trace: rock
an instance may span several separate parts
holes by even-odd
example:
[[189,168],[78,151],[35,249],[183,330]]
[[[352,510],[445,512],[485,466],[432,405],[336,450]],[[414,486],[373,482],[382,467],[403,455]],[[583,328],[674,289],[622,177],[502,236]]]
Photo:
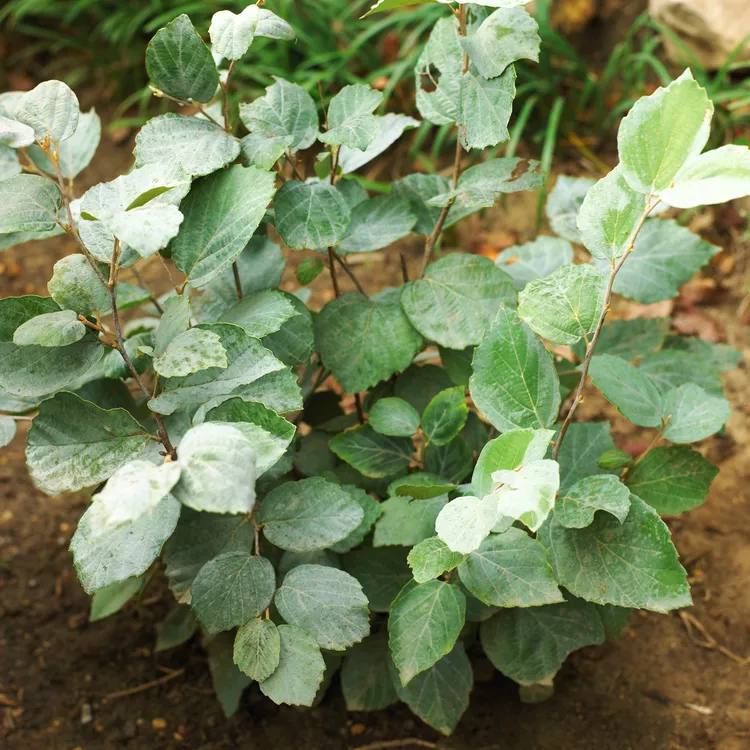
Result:
[[[705,68],[714,69],[721,67],[730,55],[750,32],[750,2],[745,0],[650,0],[650,10],[652,17],[677,34]],[[674,42],[666,37],[665,47],[670,57],[677,61],[684,62],[685,54]],[[736,57],[736,61],[750,60],[750,43],[746,43],[742,52]]]

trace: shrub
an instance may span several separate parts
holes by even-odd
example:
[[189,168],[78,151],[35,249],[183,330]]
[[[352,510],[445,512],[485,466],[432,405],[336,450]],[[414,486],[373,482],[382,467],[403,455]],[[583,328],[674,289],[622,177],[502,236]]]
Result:
[[[494,665],[526,690],[548,687],[570,651],[617,636],[633,607],[662,612],[691,604],[688,581],[661,515],[675,515],[703,502],[717,469],[688,445],[720,431],[730,415],[718,373],[737,364],[736,351],[668,333],[668,319],[607,320],[613,292],[646,304],[668,299],[718,250],[658,211],[724,201],[750,192],[750,153],[733,145],[705,153],[713,105],[689,72],[636,104],[619,127],[619,165],[601,181],[559,179],[547,210],[555,233],[489,259],[458,252],[434,257],[442,230],[513,191],[536,189],[544,179],[537,163],[514,158],[491,159],[462,170],[464,151],[479,151],[507,140],[517,62],[538,56],[536,25],[519,0],[485,0],[486,6],[451,5],[434,28],[416,67],[418,111],[433,124],[453,123],[459,135],[452,178],[414,173],[393,182],[391,194],[370,197],[355,172],[419,122],[401,115],[373,116],[382,95],[362,84],[346,86],[329,101],[321,130],[315,103],[302,88],[279,79],[257,100],[239,106],[239,118],[250,134],[238,139],[227,97],[233,68],[257,35],[290,40],[293,30],[272,12],[256,6],[213,16],[210,50],[183,14],[155,34],[145,61],[155,94],[197,109],[196,115],[164,114],[147,123],[136,139],[134,170],[75,199],[74,180],[96,150],[99,126],[95,112],[80,113],[74,92],[57,80],[2,97],[0,219],[3,246],[67,232],[81,251],[56,262],[46,296],[0,299],[0,379],[5,443],[13,435],[16,414],[33,413],[26,454],[33,483],[46,494],[95,490],[71,543],[72,557],[96,619],[113,613],[140,590],[160,561],[178,604],[163,624],[157,649],[178,645],[202,628],[219,699],[230,714],[251,680],[274,702],[312,706],[339,667],[346,704],[353,710],[378,710],[400,699],[436,730],[450,734],[468,704],[473,675],[467,651],[483,649]],[[387,248],[411,233],[426,237],[419,276],[368,297],[347,260],[348,255]],[[608,421],[573,422],[589,378],[625,419],[653,434],[652,448],[635,458],[614,446]],[[183,275],[161,299],[118,276],[159,253]],[[306,287],[327,265],[335,296],[317,314],[308,309]],[[297,265],[295,294],[278,290],[285,262],[276,235],[287,249],[320,252]],[[316,177],[302,178],[297,154],[316,146]],[[573,264],[573,242],[585,246],[593,261]],[[349,275],[358,290],[341,294],[338,272]],[[405,0],[382,0],[373,11],[399,7]],[[354,397],[343,410],[341,390]]]

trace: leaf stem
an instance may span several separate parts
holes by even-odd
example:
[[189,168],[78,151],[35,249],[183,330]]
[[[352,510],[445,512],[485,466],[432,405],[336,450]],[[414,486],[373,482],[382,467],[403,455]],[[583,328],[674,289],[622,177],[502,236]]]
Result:
[[[434,228],[426,240],[419,278],[423,277],[427,267],[431,261],[436,244],[441,234],[450,209],[456,198],[451,198],[442,209]],[[451,189],[456,190],[461,171],[461,163],[462,151],[461,138],[457,127],[456,140],[456,147],[453,166]],[[467,31],[466,22],[466,4],[461,4],[458,10],[459,36],[466,36]],[[464,51],[462,73],[467,74],[469,67],[469,55]]]
[[652,203],[652,197],[650,193],[646,198],[646,205],[644,210],[628,240],[624,254],[617,262],[613,260],[600,316],[593,336],[587,347],[579,381],[575,391],[573,400],[554,445],[551,457],[556,460],[566,433],[578,406],[583,400],[582,395],[594,351],[609,312],[615,277],[633,250],[635,241],[649,215],[659,203],[659,199]]
[[205,110],[203,109],[202,105],[193,99],[183,100],[172,96],[154,87],[150,87],[153,95],[159,98],[164,98],[179,104],[182,106],[191,106],[197,109],[203,116],[217,127],[224,130],[221,124]]
[[304,178],[301,174],[297,166],[295,161],[290,154],[289,150],[284,152],[284,156],[287,161],[290,165],[292,169],[293,173],[295,177],[298,181],[303,182]]
[[337,298],[341,296],[335,265],[335,260],[337,256],[333,247],[328,247],[328,264],[335,296]]
[[236,60],[232,60],[229,66],[226,79],[222,84],[223,94],[223,102],[224,128],[226,132],[231,134],[232,130],[231,129],[229,117],[229,87],[230,79],[236,64]]
[[333,250],[333,257],[340,265],[360,293],[367,297],[368,296],[364,290],[364,289],[354,273],[350,265]]
[[236,260],[232,264],[232,268],[235,286],[238,299],[241,300],[243,299],[243,295],[242,284],[239,272],[239,270]]

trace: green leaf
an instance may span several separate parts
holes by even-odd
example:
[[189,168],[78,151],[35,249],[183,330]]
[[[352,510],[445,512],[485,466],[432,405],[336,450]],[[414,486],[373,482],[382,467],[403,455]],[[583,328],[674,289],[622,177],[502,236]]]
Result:
[[561,446],[557,459],[560,466],[560,491],[566,491],[581,479],[593,475],[605,473],[598,465],[599,456],[615,447],[610,432],[610,424],[606,422],[571,423]]
[[534,607],[563,601],[548,560],[545,548],[521,529],[511,528],[501,534],[492,534],[458,566],[458,573],[464,586],[484,604],[502,607]]
[[[21,167],[17,152],[13,148],[0,144],[0,180],[4,180],[21,173]],[[13,234],[5,234],[5,236],[0,236],[0,249],[4,249],[9,246],[15,244],[13,237],[17,237],[19,242],[24,240],[20,239],[23,235]],[[25,235],[25,239],[31,239],[31,235]],[[57,231],[62,232],[61,228],[57,226]]]
[[[30,126],[7,117],[0,115],[0,144],[5,148],[18,149],[27,147],[33,144],[35,139],[35,134],[34,129]],[[20,170],[20,165],[16,172],[17,174]]]
[[[89,112],[80,114],[75,132],[72,136],[58,144],[57,151],[58,164],[62,175],[67,179],[72,180],[89,165],[99,144],[101,136],[101,122],[93,107]],[[36,166],[51,175],[55,175],[55,167],[39,146],[34,145],[29,148],[29,154]]]
[[62,197],[58,188],[54,183],[41,176],[26,174],[18,174],[0,182],[0,234],[16,232],[47,232],[56,228],[58,212],[62,204]]
[[532,242],[508,248],[499,253],[495,263],[512,278],[517,291],[521,291],[528,283],[538,278],[543,278],[548,276],[565,264],[573,263],[573,248],[567,240],[554,237],[542,236]]
[[491,325],[500,304],[514,304],[515,293],[511,279],[490,260],[481,256],[456,253],[446,256],[429,266],[423,278],[405,285],[401,297],[401,303],[412,324],[426,338],[448,348],[461,349],[480,343],[485,332]]
[[422,427],[426,437],[433,445],[445,445],[458,435],[465,423],[468,413],[468,408],[464,394],[464,389],[461,385],[441,392],[434,397],[427,406],[422,417]]
[[111,213],[99,213],[96,217],[107,231],[141,256],[147,258],[168,245],[170,241],[176,236],[183,221],[183,215],[174,205],[148,205],[130,210]]
[[244,625],[259,615],[269,606],[274,595],[276,581],[273,566],[266,558],[252,555],[246,551],[233,551],[223,553],[206,563],[200,570],[191,587],[191,605],[197,617],[209,635]]
[[248,513],[253,509],[255,498],[256,463],[254,450],[241,431],[228,424],[205,423],[191,428],[185,435],[179,445],[178,461],[181,468],[180,480],[173,490],[174,496],[183,504],[196,510],[220,513]]
[[172,96],[185,101],[208,102],[213,98],[219,85],[219,75],[211,53],[196,31],[187,14],[182,14],[160,29],[151,40],[146,51],[146,67],[149,78],[155,87]]
[[632,492],[655,509],[661,515],[675,515],[698,506],[704,502],[713,481],[718,473],[718,468],[697,452],[683,446],[652,448],[628,473],[627,482]]
[[196,372],[212,368],[226,369],[227,365],[226,351],[222,345],[219,335],[211,331],[194,327],[178,335],[169,343],[162,355],[157,356],[154,360],[154,370],[164,377],[184,377]]
[[176,295],[168,298],[163,305],[164,311],[155,334],[154,345],[155,354],[157,357],[163,355],[171,341],[188,330],[190,326],[190,298],[186,295]]
[[632,454],[622,450],[614,449],[604,451],[597,460],[598,467],[606,471],[624,468],[630,465],[633,460]]
[[10,444],[14,437],[16,432],[16,421],[11,417],[2,416],[0,419],[0,448],[5,447]]
[[407,548],[393,546],[377,548],[367,547],[349,553],[342,558],[345,569],[359,581],[368,600],[370,610],[374,612],[388,612],[391,604],[405,584],[411,580],[412,575],[407,563]]
[[389,641],[394,663],[398,671],[401,684],[406,685],[418,674],[428,669],[453,649],[465,619],[465,597],[458,588],[442,581],[433,580],[422,584],[411,582],[404,587],[392,604],[388,623]]
[[358,527],[364,516],[363,510],[347,491],[318,477],[292,482],[287,482],[272,490],[264,500],[258,513],[257,522],[262,525],[265,536],[273,544],[283,549],[303,552],[327,548],[343,539]]
[[249,551],[253,548],[254,530],[246,517],[230,516],[194,511],[184,507],[177,528],[166,544],[164,550],[165,571],[168,579],[170,588],[179,602],[191,603],[191,586],[198,573],[206,563],[224,552],[242,550]]
[[430,537],[413,547],[408,556],[407,561],[412,570],[415,581],[419,584],[436,578],[460,564],[466,558],[464,554],[451,551],[443,540],[437,537]]
[[[596,354],[609,354],[631,361],[637,358],[646,356],[660,349],[665,341],[671,322],[669,318],[635,318],[631,320],[618,319],[606,323],[603,327],[596,346]],[[581,361],[585,356],[585,342],[580,342],[574,348],[574,352]]]
[[393,390],[393,395],[409,403],[421,414],[431,399],[441,391],[450,388],[453,384],[444,369],[435,365],[420,365],[412,364],[400,375],[396,379]]
[[494,666],[506,676],[522,684],[541,681],[554,675],[571,652],[589,645],[597,645],[604,642],[605,634],[601,619],[595,606],[585,601],[574,599],[562,603],[530,608],[512,608],[502,610],[481,625],[480,632],[482,647]]
[[409,235],[418,219],[406,201],[392,196],[379,196],[359,203],[352,210],[350,224],[339,244],[337,251],[339,255],[347,255],[351,253],[367,252],[384,248]]
[[248,401],[258,401],[279,414],[283,414],[302,409],[303,405],[301,391],[297,381],[297,376],[291,368],[284,368],[265,375],[251,383],[237,388],[233,395],[237,395]]
[[220,56],[230,60],[238,60],[246,54],[255,36],[268,36],[281,39],[294,39],[295,35],[291,27],[283,20],[270,11],[255,5],[248,5],[239,15],[227,10],[222,10],[214,13],[209,30],[213,51]]
[[487,443],[481,451],[472,475],[472,491],[478,497],[483,498],[493,490],[497,483],[492,477],[493,473],[500,470],[514,470],[521,465],[541,460],[545,457],[554,433],[550,430],[515,429],[509,431]]
[[436,2],[436,0],[376,0],[376,1],[367,12],[361,17],[364,18],[372,14],[403,7],[405,6]]
[[459,350],[447,349],[443,347],[438,347],[442,365],[448,375],[455,385],[457,385],[468,388],[470,378],[473,372],[472,365],[472,360],[474,351],[474,347],[468,347],[463,350]]
[[81,340],[86,335],[86,328],[78,319],[76,313],[71,310],[62,310],[64,311],[43,314],[30,319],[17,328],[13,335],[13,343],[18,346],[64,347]]
[[233,633],[223,632],[208,640],[207,646],[208,660],[214,691],[224,714],[228,718],[238,710],[242,694],[252,680],[237,668],[233,662]]
[[257,133],[270,138],[285,138],[292,153],[309,148],[317,139],[319,122],[315,102],[303,87],[274,76],[275,83],[266,88],[266,95],[249,104],[241,104],[239,110],[241,120],[251,133]]
[[249,400],[262,400],[262,390],[258,398],[251,398],[239,387],[251,384],[265,375],[284,369],[283,364],[274,358],[269,351],[262,346],[258,340],[248,336],[241,327],[229,324],[217,323],[198,326],[197,329],[215,332],[219,337],[226,352],[227,364],[225,368],[214,367],[183,377],[167,378],[162,381],[162,392],[148,403],[149,409],[161,414],[170,414],[179,409],[191,405],[205,403],[214,398],[231,395],[240,395]]
[[420,421],[420,414],[407,402],[395,397],[379,399],[369,412],[369,423],[376,432],[385,435],[405,437],[411,437],[419,429]]
[[390,655],[386,633],[377,633],[369,636],[348,651],[344,660],[341,671],[341,685],[347,709],[351,711],[369,711],[380,710],[398,701],[398,697],[390,676]]
[[275,603],[282,617],[290,624],[295,625],[313,636],[321,648],[338,651],[344,651],[370,634],[368,602],[358,581],[349,574],[334,568],[317,565],[301,565],[292,569],[287,575],[275,595]]
[[558,344],[572,345],[582,338],[587,339],[595,331],[601,315],[607,288],[607,279],[592,266],[568,264],[562,266],[547,277],[531,281],[519,294],[518,316],[540,336]]
[[413,546],[435,535],[435,523],[440,512],[448,501],[447,494],[433,498],[422,500],[413,500],[409,497],[399,496],[391,497],[381,503],[382,514],[376,523],[373,539],[373,547],[398,546]]
[[117,612],[134,596],[140,591],[144,584],[144,579],[140,577],[132,577],[121,581],[117,582],[95,592],[91,604],[89,622],[94,622],[105,618]]
[[368,298],[356,291],[341,296],[329,302],[315,319],[314,326],[317,348],[324,364],[347,392],[354,393],[364,390],[409,367],[415,354],[422,348],[423,342],[418,332],[413,328],[393,294],[381,294],[374,298]]
[[185,643],[192,637],[197,628],[197,621],[190,607],[183,605],[176,605],[158,627],[158,633],[154,651],[156,653],[176,647]]
[[307,365],[314,350],[313,316],[306,306],[299,298],[292,294],[280,292],[286,302],[290,303],[294,314],[282,324],[278,331],[265,335],[262,342],[279,359],[286,365]]
[[48,495],[66,491],[75,491],[100,483],[109,477],[119,468],[142,453],[149,441],[147,430],[124,409],[105,410],[71,393],[63,391],[41,403],[28,435],[26,457],[30,473],[36,486]]
[[417,222],[413,229],[415,233],[427,236],[431,233],[441,212],[441,208],[427,203],[431,199],[450,191],[450,183],[446,178],[439,175],[412,174],[392,182],[392,195],[408,202],[413,212],[417,217]]
[[510,139],[508,126],[516,93],[516,73],[512,64],[498,77],[488,80],[470,71],[461,79],[461,111],[459,125],[463,131],[462,143],[469,149],[482,149],[502,143]]
[[702,357],[687,351],[671,350],[667,349],[649,354],[639,362],[638,369],[649,377],[663,396],[686,383],[694,383],[713,395],[723,395],[723,384],[713,364]]
[[677,174],[671,186],[660,192],[659,197],[670,206],[686,209],[704,205],[723,203],[750,195],[750,154],[746,146],[734,145],[726,145],[719,148],[699,155],[689,160]]
[[341,194],[334,186],[323,182],[304,183],[289,179],[279,190],[274,203],[276,227],[285,245],[295,250],[308,249],[323,249],[337,244],[343,237],[349,225],[351,214],[349,207]]
[[[279,286],[285,266],[280,247],[265,236],[254,235],[235,261],[239,274],[241,286],[244,294]],[[227,268],[200,290],[200,295],[192,297],[191,304],[200,322],[213,322],[221,317],[221,313],[237,301],[236,285],[232,268]]]
[[561,175],[557,179],[554,186],[547,200],[546,213],[551,228],[559,236],[577,244],[582,241],[577,225],[577,218],[586,194],[596,182],[594,179]]
[[177,236],[170,246],[175,264],[188,278],[189,283],[194,287],[204,286],[233,263],[238,257],[258,226],[275,191],[273,174],[257,168],[236,165],[198,180],[182,206],[182,210],[186,217]]
[[169,462],[157,466],[146,460],[132,460],[119,467],[112,475],[103,489],[92,498],[91,515],[91,529],[97,533],[103,533],[123,524],[135,521],[141,517],[152,513],[161,501],[173,488],[179,479],[181,469],[177,463]]
[[222,313],[220,321],[241,326],[251,337],[262,338],[279,330],[285,322],[297,314],[295,307],[289,299],[280,291],[273,289],[263,289],[246,295]]
[[292,625],[281,625],[277,628],[280,639],[279,665],[270,677],[259,683],[260,691],[275,703],[280,704],[311,706],[324,676],[325,666],[320,650],[312,636]]
[[375,116],[378,127],[378,133],[364,151],[343,146],[339,149],[339,156],[338,165],[343,174],[348,174],[357,170],[362,166],[368,163],[387,150],[395,141],[399,139],[405,130],[418,127],[420,123],[413,118],[402,114],[389,113],[382,116]]
[[473,673],[463,643],[458,641],[452,651],[428,669],[418,675],[405,686],[400,684],[397,676],[393,674],[393,682],[399,697],[417,716],[443,735],[450,735],[456,727],[461,717],[469,706],[469,696],[473,683]]
[[536,21],[522,7],[501,8],[486,18],[473,33],[460,39],[461,45],[481,76],[488,79],[501,75],[511,63],[523,59],[539,62],[539,56],[541,41],[538,33],[539,27]]
[[240,144],[241,157],[245,166],[254,166],[270,171],[276,163],[284,154],[291,142],[291,136],[284,137],[270,138],[258,133],[250,133],[241,139]]
[[[672,220],[652,219],[645,223],[635,243],[635,249],[616,277],[613,288],[616,293],[645,304],[650,304],[677,296],[679,287],[688,282],[696,272],[710,260],[721,249],[703,240]],[[600,269],[609,268],[609,264],[601,261],[596,264]]]
[[620,358],[607,354],[593,356],[590,364],[589,373],[594,383],[608,400],[614,404],[623,416],[635,424],[648,427],[660,427],[662,422],[662,400],[658,390],[652,381],[632,364]]
[[559,496],[555,509],[555,517],[562,526],[573,529],[585,528],[592,523],[598,510],[605,511],[624,523],[630,507],[630,494],[627,487],[616,477],[607,475],[584,477]]
[[595,603],[640,608],[664,613],[678,607],[690,606],[691,601],[686,572],[679,563],[678,554],[671,541],[669,530],[655,511],[636,496],[630,495],[630,510],[624,523],[607,513],[599,513],[587,529],[568,529],[553,515],[550,523],[543,527],[538,538],[547,549],[556,579],[573,594]]
[[699,441],[719,431],[728,421],[731,411],[730,404],[724,397],[711,394],[693,383],[689,383],[666,394],[663,401],[663,419],[669,419],[663,433],[664,437],[674,443],[690,443]]
[[254,618],[239,628],[236,634],[233,651],[233,661],[241,671],[255,681],[261,682],[270,677],[279,665],[280,655],[280,636],[277,627],[271,620],[258,618]]
[[666,88],[658,88],[651,96],[640,98],[621,123],[618,135],[618,150],[624,176],[633,189],[645,194],[659,192],[669,187],[687,161],[701,153],[709,137],[710,123],[715,109],[706,92],[693,78],[689,69]]
[[13,119],[32,128],[37,141],[41,142],[46,138],[55,143],[59,143],[73,136],[77,128],[80,110],[78,100],[74,92],[63,82],[56,80],[48,80],[39,84],[32,90],[23,94],[16,105]]
[[474,374],[470,382],[471,395],[478,409],[502,432],[516,427],[523,428],[547,427],[555,421],[560,407],[559,380],[551,357],[537,337],[519,318],[516,312],[502,305],[494,323],[481,344],[475,351],[473,362]]
[[304,258],[297,267],[296,274],[297,281],[304,286],[309,284],[325,269],[325,265],[320,258]]
[[434,444],[427,446],[424,459],[426,470],[443,477],[448,481],[454,483],[459,483],[464,480],[471,470],[473,454],[471,448],[464,438],[459,435],[445,445],[439,446]]
[[449,502],[441,511],[436,521],[435,528],[439,539],[443,541],[451,551],[466,555],[477,549],[500,519],[500,513],[497,500],[493,495],[480,498],[472,496],[460,497]]
[[627,253],[646,207],[646,202],[643,195],[633,190],[623,176],[622,167],[619,166],[599,181],[587,192],[578,217],[578,225],[583,243],[594,257],[611,262],[617,261]]
[[84,589],[89,594],[123,580],[144,573],[159,554],[164,543],[174,530],[180,513],[180,504],[169,494],[158,505],[151,514],[142,517],[131,523],[126,523],[106,533],[98,534],[92,526],[92,506],[85,512],[71,541],[70,548],[78,575]]
[[383,98],[382,92],[374,90],[363,84],[345,86],[332,98],[328,111],[328,130],[319,136],[319,140],[331,146],[345,146],[365,151],[370,142],[379,134],[379,123],[372,113],[380,104]]
[[334,436],[329,442],[330,450],[367,477],[387,477],[401,472],[406,469],[410,462],[414,447],[410,439],[381,435],[368,426],[363,425]]
[[500,486],[490,494],[497,501],[497,506],[501,514],[521,521],[532,531],[538,530],[554,506],[556,493],[559,487],[559,466],[556,461],[544,459],[535,461],[529,461],[516,470],[505,470],[495,471],[492,475],[493,481]]
[[236,138],[209,121],[198,117],[168,113],[149,120],[137,134],[134,152],[136,168],[150,163],[177,162],[185,173],[192,176],[207,175],[234,161],[240,153],[240,142]]
[[382,513],[381,504],[365,491],[353,485],[343,485],[342,489],[346,490],[355,501],[359,504],[363,511],[363,519],[355,529],[343,539],[330,546],[331,550],[336,553],[343,554],[360,545]]
[[231,425],[240,431],[252,446],[257,474],[259,476],[269,469],[283,456],[295,433],[295,427],[272,410],[257,402],[246,401],[239,397],[231,397],[206,412],[205,421]]
[[317,565],[341,569],[341,563],[338,555],[328,549],[304,552],[284,551],[279,562],[277,564],[277,575],[281,578],[285,577],[291,570],[301,565]]

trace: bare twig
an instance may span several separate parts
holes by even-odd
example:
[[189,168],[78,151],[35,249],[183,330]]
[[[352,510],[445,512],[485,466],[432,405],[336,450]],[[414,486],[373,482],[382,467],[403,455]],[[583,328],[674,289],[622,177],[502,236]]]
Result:
[[[441,234],[450,209],[455,199],[451,198],[444,206],[432,231],[426,239],[419,279],[423,277],[426,269],[432,258],[435,246]],[[456,189],[460,175],[462,150],[460,134],[457,132],[456,148],[455,152],[452,177],[452,190]],[[463,3],[458,9],[459,31],[460,36],[466,36],[466,7]],[[469,55],[464,51],[462,73],[466,74],[469,68]]]
[[242,284],[239,272],[239,269],[236,261],[232,263],[232,268],[235,286],[238,299],[241,300],[243,299],[243,295]]
[[632,468],[639,465],[650,452],[659,442],[663,436],[663,433],[668,424],[671,419],[671,415],[669,415],[662,423],[656,435],[645,451],[639,455],[632,465]]
[[405,255],[403,251],[399,251],[400,258],[401,270],[404,283],[408,283],[409,279],[408,268]]
[[341,296],[335,265],[335,258],[337,257],[333,247],[328,247],[328,253],[329,269],[335,295],[337,298]]
[[150,87],[153,95],[159,98],[164,98],[179,104],[182,106],[190,106],[196,108],[203,116],[217,127],[223,130],[222,125],[203,108],[200,103],[192,99],[184,100],[174,97],[154,87]]
[[231,129],[229,117],[229,95],[228,97],[230,79],[236,65],[236,61],[232,60],[229,66],[226,79],[222,84],[223,96],[223,111],[225,123],[224,122],[224,127],[227,133],[231,133]]
[[333,257],[338,262],[354,284],[358,291],[365,296],[367,295],[364,289],[354,273],[350,265],[333,250]]
[[358,420],[361,424],[365,424],[365,418],[360,393],[355,393],[354,396],[355,404]]
[[[716,650],[742,667],[750,663],[750,657],[742,658],[721,644],[710,634],[702,623],[694,616],[688,612],[680,611],[679,615],[686,629],[688,635],[692,642],[701,647],[711,650]],[[699,631],[705,640],[698,639],[693,632],[693,628]]]
[[292,169],[294,175],[297,180],[303,182],[304,178],[297,167],[296,162],[291,155],[287,149],[284,154],[286,160],[290,165]]
[[156,295],[150,290],[145,282],[139,273],[136,269],[134,265],[130,269],[135,277],[139,285],[149,294],[151,302],[152,302],[159,312],[160,314],[164,314],[164,308],[158,300]]
[[615,277],[633,250],[635,241],[647,218],[660,201],[652,202],[652,194],[646,197],[646,205],[644,211],[629,238],[623,255],[617,262],[613,260],[603,303],[602,310],[595,332],[587,348],[578,385],[575,392],[571,406],[566,416],[553,448],[552,456],[556,461],[563,440],[577,408],[582,399],[582,394],[593,354],[609,311]]
[[405,739],[381,741],[355,747],[353,750],[388,750],[393,748],[397,748],[413,746],[425,748],[429,748],[433,750],[440,747],[435,743],[416,738],[403,738]]
[[140,693],[157,686],[162,685],[184,674],[186,669],[182,668],[178,670],[172,671],[162,677],[142,684],[136,687],[110,693],[103,696],[103,700],[108,701]]

